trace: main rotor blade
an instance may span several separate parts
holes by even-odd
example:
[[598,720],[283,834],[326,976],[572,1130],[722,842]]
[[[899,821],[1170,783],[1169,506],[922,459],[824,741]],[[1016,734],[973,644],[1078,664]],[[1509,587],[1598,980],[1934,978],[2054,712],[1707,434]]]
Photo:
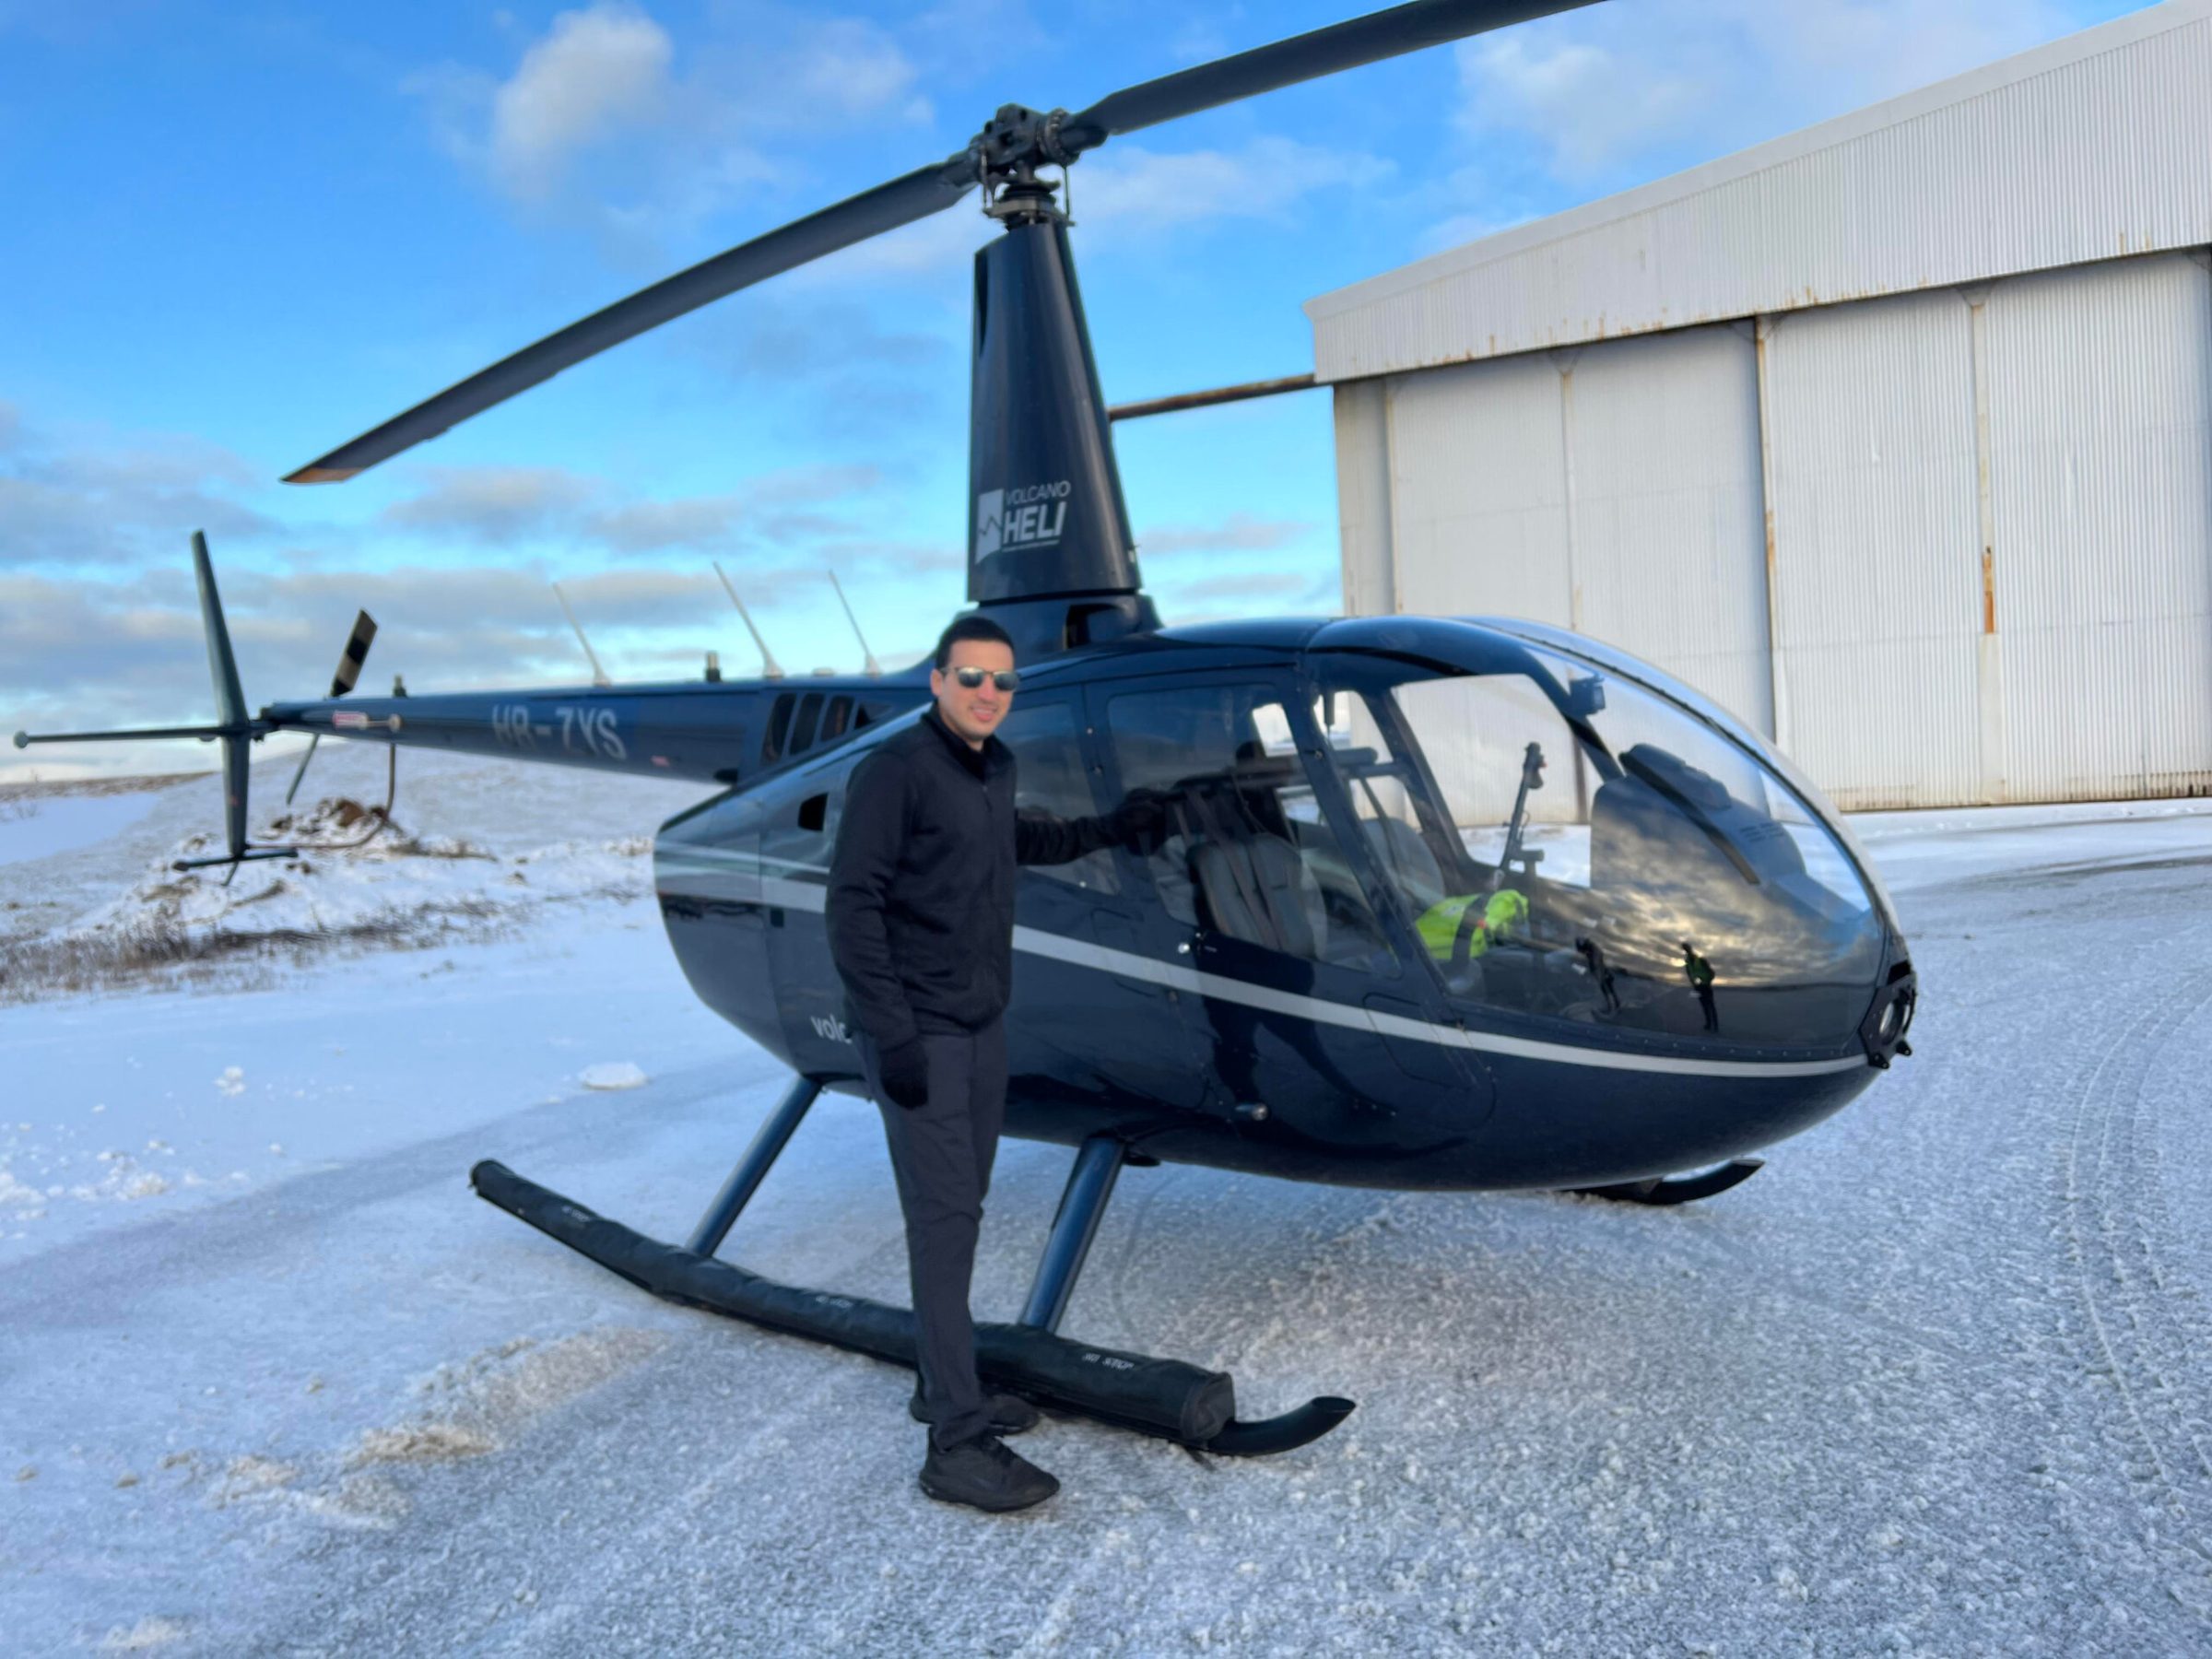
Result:
[[1065,121],[1062,130],[1071,148],[1087,148],[1115,135],[1349,68],[1591,4],[1594,0],[1416,0],[1117,91]]
[[743,288],[956,205],[977,182],[973,161],[964,153],[909,173],[714,256],[548,335],[286,477],[285,482],[306,484],[343,480],[430,438],[606,349]]

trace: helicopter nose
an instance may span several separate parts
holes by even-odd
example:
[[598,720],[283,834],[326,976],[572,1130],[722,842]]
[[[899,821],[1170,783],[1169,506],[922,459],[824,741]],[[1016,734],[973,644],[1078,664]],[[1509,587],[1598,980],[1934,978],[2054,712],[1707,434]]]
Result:
[[1862,1022],[1859,1034],[1872,1066],[1887,1070],[1895,1057],[1913,1053],[1907,1039],[1917,1006],[1917,979],[1909,959],[1893,963]]

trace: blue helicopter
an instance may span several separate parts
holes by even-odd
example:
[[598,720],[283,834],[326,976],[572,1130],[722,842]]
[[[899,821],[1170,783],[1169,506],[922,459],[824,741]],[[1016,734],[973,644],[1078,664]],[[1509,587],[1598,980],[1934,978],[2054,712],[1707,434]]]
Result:
[[[1061,1337],[1058,1327],[1122,1168],[1179,1161],[1287,1179],[1384,1188],[1565,1190],[1658,1206],[1712,1196],[1761,1167],[1749,1155],[1837,1112],[1909,1047],[1918,985],[1891,900],[1838,812],[1761,736],[1687,685],[1593,640],[1524,620],[1387,616],[1164,627],[1141,582],[1055,182],[1039,177],[1123,133],[1305,79],[1562,9],[1583,0],[1420,0],[1119,91],[1079,113],[1003,107],[964,151],[735,248],[547,337],[289,476],[296,483],[339,481],[657,324],[829,253],[979,196],[1000,233],[976,254],[968,598],[1015,639],[1022,689],[998,735],[1018,756],[1021,806],[1085,818],[1144,792],[1165,821],[1147,841],[1023,872],[1018,897],[1006,1133],[1077,1148],[1069,1181],[1021,1316],[977,1329],[987,1380],[1053,1407],[1231,1455],[1286,1451],[1330,1430],[1353,1405],[1324,1396],[1276,1418],[1240,1420],[1227,1374]],[[214,725],[16,737],[18,744],[174,735],[221,743],[227,851],[180,868],[295,854],[248,835],[248,747],[276,731],[414,747],[700,782],[716,792],[659,830],[653,884],[672,948],[702,1001],[791,1067],[795,1079],[684,1244],[657,1242],[488,1160],[471,1172],[481,1196],[661,1297],[912,1365],[912,1317],[903,1309],[761,1279],[716,1253],[819,1093],[865,1091],[823,924],[830,849],[853,766],[930,703],[926,663],[892,674],[379,697],[351,695],[374,626],[363,616],[326,698],[246,710],[205,539],[193,545],[219,718]]]

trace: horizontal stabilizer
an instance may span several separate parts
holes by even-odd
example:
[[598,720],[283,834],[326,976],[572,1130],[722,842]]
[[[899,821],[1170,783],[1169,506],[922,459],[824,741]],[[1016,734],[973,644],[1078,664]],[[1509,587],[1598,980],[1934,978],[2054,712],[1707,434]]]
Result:
[[206,741],[238,735],[249,735],[265,728],[258,722],[242,728],[217,725],[117,730],[76,733],[34,734],[19,731],[14,735],[15,747],[21,748],[35,744],[196,738]]

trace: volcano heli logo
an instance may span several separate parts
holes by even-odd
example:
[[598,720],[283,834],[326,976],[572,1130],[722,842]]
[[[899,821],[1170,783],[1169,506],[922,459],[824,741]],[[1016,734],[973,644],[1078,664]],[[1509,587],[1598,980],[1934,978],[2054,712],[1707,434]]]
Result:
[[979,559],[1003,552],[1056,546],[1062,537],[1071,489],[1069,480],[981,492],[977,498],[975,558]]

